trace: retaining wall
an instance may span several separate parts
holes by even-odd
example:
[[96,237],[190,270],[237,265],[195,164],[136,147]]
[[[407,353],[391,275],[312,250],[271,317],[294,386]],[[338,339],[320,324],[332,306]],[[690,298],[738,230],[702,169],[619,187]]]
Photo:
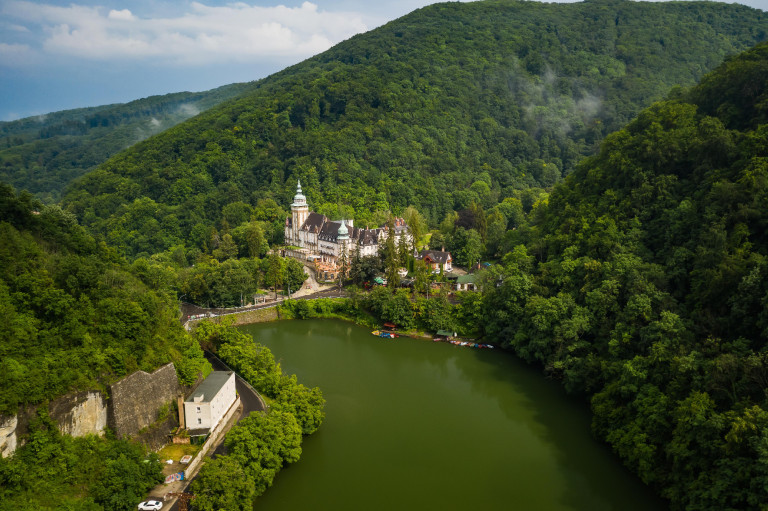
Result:
[[109,409],[109,425],[119,438],[136,436],[143,428],[151,426],[157,421],[159,412],[162,407],[175,399],[182,389],[178,382],[174,364],[169,363],[150,374],[143,371],[137,371],[110,386],[111,401]]

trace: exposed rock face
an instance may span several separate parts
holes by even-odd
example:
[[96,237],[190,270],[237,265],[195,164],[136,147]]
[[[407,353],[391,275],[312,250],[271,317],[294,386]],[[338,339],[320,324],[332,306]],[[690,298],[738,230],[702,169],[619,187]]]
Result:
[[49,407],[49,413],[58,425],[60,431],[64,434],[76,437],[80,437],[90,434],[103,435],[103,431],[107,424],[107,404],[101,393],[91,391],[65,396],[54,401]]
[[[156,424],[161,408],[173,402],[182,389],[178,381],[173,363],[169,363],[151,374],[138,370],[110,387],[111,399],[107,400],[103,394],[95,391],[89,391],[66,395],[56,399],[48,405],[48,412],[63,434],[79,437],[91,434],[103,435],[105,427],[110,426],[119,437],[135,437],[144,427],[155,426],[144,432],[139,440],[155,448],[165,443],[167,432],[178,422],[172,411],[166,420]],[[36,414],[37,406],[30,406],[12,417],[0,416],[0,456],[9,457],[23,442],[28,430],[29,423]]]
[[3,457],[7,457],[14,453],[17,446],[17,436],[16,432],[18,424],[18,419],[15,415],[10,417],[0,416],[0,454]]

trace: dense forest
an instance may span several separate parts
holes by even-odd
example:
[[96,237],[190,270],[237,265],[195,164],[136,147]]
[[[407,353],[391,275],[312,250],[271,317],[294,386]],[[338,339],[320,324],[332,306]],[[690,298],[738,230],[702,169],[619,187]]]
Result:
[[547,373],[562,380],[570,391],[589,396],[593,407],[595,433],[609,443],[631,469],[680,509],[763,509],[768,499],[768,290],[768,86],[768,44],[763,44],[726,62],[691,90],[681,91],[647,109],[623,129],[607,137],[597,154],[586,159],[530,214],[528,223],[513,233],[515,248],[505,256],[503,264],[489,270],[482,305],[482,330],[529,361],[541,364]]
[[184,385],[193,383],[201,371],[208,373],[210,367],[197,343],[187,335],[178,321],[179,313],[175,292],[169,288],[156,287],[141,266],[130,266],[115,250],[96,240],[81,227],[73,216],[54,205],[44,206],[25,191],[18,194],[8,185],[0,183],[0,320],[3,326],[0,330],[0,414],[14,414],[20,406],[41,403],[70,391],[100,388],[138,369],[150,372],[167,362],[175,362],[179,379]]
[[179,245],[210,252],[212,239],[246,221],[259,201],[272,200],[285,209],[300,177],[314,210],[334,217],[353,215],[358,225],[374,225],[376,211],[400,212],[409,205],[416,207],[430,225],[437,225],[450,211],[467,209],[473,202],[488,208],[522,188],[550,186],[571,172],[580,158],[593,152],[604,135],[622,126],[653,100],[662,98],[673,85],[690,85],[729,54],[745,49],[766,38],[768,19],[762,11],[740,6],[704,2],[656,3],[605,0],[568,4],[504,1],[435,4],[367,33],[356,36],[324,53],[258,82],[256,89],[125,151],[75,183],[65,195],[63,203],[81,222],[130,257],[153,254]]
[[[74,389],[97,387],[132,370],[175,360],[182,381],[206,368],[198,345],[175,322],[177,295],[204,304],[237,305],[261,288],[286,288],[303,282],[302,268],[267,251],[280,241],[287,207],[299,177],[314,211],[375,225],[401,214],[423,244],[451,249],[458,264],[470,266],[485,258],[494,263],[476,275],[483,293],[448,293],[429,284],[445,275],[433,276],[404,249],[388,242],[378,257],[350,257],[350,282],[358,283],[405,265],[414,281],[411,290],[380,287],[368,292],[352,289],[343,301],[288,302],[282,309],[290,317],[348,315],[391,320],[406,328],[456,329],[508,348],[592,404],[594,434],[610,445],[626,465],[679,509],[764,509],[768,496],[768,47],[764,12],[739,6],[700,2],[654,3],[598,0],[572,4],[494,1],[434,5],[345,42],[323,54],[252,85],[251,90],[114,157],[70,186],[60,209],[3,184],[0,190],[0,313],[7,328],[0,330],[0,413]],[[208,466],[197,486],[207,507],[244,506],[268,487],[279,468],[298,459],[300,435],[314,431],[322,419],[322,395],[284,376],[266,351],[233,332],[205,326],[197,340],[217,351],[276,403],[275,413],[247,420],[228,441],[232,455]],[[64,451],[69,462],[84,449],[135,459],[128,445],[72,443],[57,436],[43,414],[33,429],[43,438],[41,457]],[[23,496],[19,464],[0,461],[0,477]],[[220,474],[236,475],[237,486],[216,489]],[[150,468],[135,480],[145,484],[157,475]],[[95,509],[108,494],[93,492]]]
[[9,122],[0,122],[0,179],[18,189],[27,190],[48,203],[58,201],[65,186],[120,151],[239,94],[253,85],[247,84],[232,84],[201,93],[184,92],[146,98],[123,104],[109,105],[56,112]]

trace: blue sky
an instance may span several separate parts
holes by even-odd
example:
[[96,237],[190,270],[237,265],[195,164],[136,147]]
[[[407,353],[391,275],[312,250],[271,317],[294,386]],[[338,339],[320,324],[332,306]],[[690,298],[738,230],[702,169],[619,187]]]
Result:
[[[433,2],[429,0],[321,0],[305,1],[251,0],[235,1],[213,0],[0,0],[0,120],[9,120],[66,109],[130,101],[152,95],[183,91],[200,91],[231,83],[255,80],[310,57],[355,34],[369,30]],[[744,4],[768,11],[768,0],[739,0]]]

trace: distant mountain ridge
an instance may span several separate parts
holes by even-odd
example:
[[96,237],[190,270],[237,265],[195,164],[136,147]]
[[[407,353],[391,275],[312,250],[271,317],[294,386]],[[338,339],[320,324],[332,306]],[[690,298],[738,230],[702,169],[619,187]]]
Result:
[[314,210],[337,217],[340,206],[361,224],[371,221],[371,211],[391,209],[396,214],[409,205],[416,206],[433,226],[450,211],[463,209],[473,202],[489,207],[519,188],[552,185],[584,156],[592,153],[598,142],[676,84],[689,85],[728,55],[750,47],[768,34],[768,18],[764,12],[743,6],[705,2],[652,3],[605,0],[568,4],[499,1],[435,4],[346,41],[319,55],[260,81],[249,91],[120,154],[75,184],[63,201],[85,223],[128,254],[150,253],[180,244],[196,245],[201,251],[213,230],[236,226],[238,215],[224,221],[223,208],[234,202],[245,212],[259,200],[272,198],[285,208],[300,177]]
[[195,93],[182,92],[145,98],[122,104],[113,104],[54,112],[8,122],[0,122],[0,180],[49,200],[58,200],[65,185],[120,151],[241,93],[249,88],[250,84],[232,84],[207,91]]

